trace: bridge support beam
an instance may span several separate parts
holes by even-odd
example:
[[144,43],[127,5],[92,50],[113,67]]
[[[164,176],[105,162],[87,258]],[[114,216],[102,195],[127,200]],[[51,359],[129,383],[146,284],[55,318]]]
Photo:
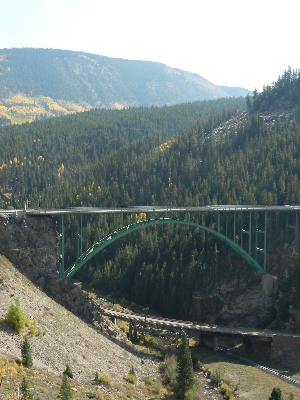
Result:
[[218,343],[218,336],[216,335],[214,335],[213,344],[213,348],[214,352],[217,352],[218,350],[218,346],[219,348]]

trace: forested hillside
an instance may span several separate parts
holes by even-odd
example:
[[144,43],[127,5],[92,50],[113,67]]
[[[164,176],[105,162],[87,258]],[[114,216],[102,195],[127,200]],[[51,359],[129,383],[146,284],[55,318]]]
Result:
[[[128,109],[119,111],[99,110],[19,126],[1,128],[0,133],[1,156],[0,160],[2,205],[21,207],[26,197],[36,204],[39,198],[43,207],[90,206],[106,207],[155,204],[165,205],[252,204],[300,204],[300,198],[300,119],[299,96],[294,98],[300,75],[289,70],[283,74],[294,79],[283,79],[283,94],[280,101],[272,102],[261,112],[257,106],[256,94],[247,100],[249,110],[245,113],[246,99],[222,99],[215,101],[191,103],[173,107]],[[257,281],[257,276],[243,264],[238,256],[210,236],[199,230],[168,225],[140,231],[112,244],[102,255],[77,273],[77,278],[102,290],[109,290],[145,306],[151,306],[162,313],[187,319],[198,318],[224,322],[220,313],[220,300],[217,288],[225,282],[239,282],[242,276],[248,286]],[[287,265],[282,269],[273,262],[274,274],[278,276],[280,293],[259,323],[263,325],[275,321],[289,321],[289,304],[298,306],[296,293],[300,293],[299,264]],[[90,219],[84,220],[86,244],[93,231]],[[68,263],[74,258],[75,248],[69,240],[66,245]],[[104,218],[102,222],[102,234],[109,232],[112,218]],[[268,90],[267,98],[271,99],[279,83],[274,83]],[[195,298],[203,298],[202,307],[197,306]],[[282,102],[290,106],[284,110],[279,107]],[[71,230],[74,220],[67,221]],[[280,228],[274,226],[274,233]],[[288,83],[290,90],[285,90]]]
[[79,111],[80,108],[89,109],[93,107],[104,108],[119,108],[133,106],[163,106],[201,100],[207,100],[232,96],[236,97],[245,96],[249,91],[242,88],[219,87],[199,75],[168,67],[164,64],[142,61],[133,61],[106,57],[87,53],[62,50],[25,48],[21,49],[0,49],[0,125],[8,122],[19,123],[75,111]]

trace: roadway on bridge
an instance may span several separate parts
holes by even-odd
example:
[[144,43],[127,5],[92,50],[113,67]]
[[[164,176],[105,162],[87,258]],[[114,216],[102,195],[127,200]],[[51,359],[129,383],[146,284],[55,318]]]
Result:
[[266,330],[259,330],[248,328],[237,328],[205,324],[164,318],[149,315],[145,315],[134,313],[128,313],[120,312],[104,308],[100,308],[100,312],[105,315],[125,320],[133,321],[168,327],[181,330],[189,330],[198,331],[202,333],[230,335],[234,335],[258,337],[271,339],[275,336],[290,337],[296,337],[300,338],[300,334],[284,333],[276,331]]
[[49,215],[85,214],[104,214],[127,213],[151,213],[196,212],[201,212],[232,211],[230,212],[239,211],[283,211],[298,210],[300,209],[300,205],[290,206],[291,205],[277,206],[245,205],[210,205],[208,206],[138,206],[113,208],[97,207],[72,207],[65,209],[50,209],[36,208],[14,209],[6,210],[8,209],[0,209],[0,214],[5,214],[21,216],[30,215],[42,216]]

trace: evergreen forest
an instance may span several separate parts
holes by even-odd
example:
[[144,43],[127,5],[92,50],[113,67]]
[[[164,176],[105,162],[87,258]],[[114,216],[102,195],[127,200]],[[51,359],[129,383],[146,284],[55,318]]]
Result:
[[[192,205],[229,204],[292,205],[300,203],[300,133],[299,72],[289,69],[274,83],[264,88],[263,92],[247,98],[231,98],[189,103],[167,107],[131,108],[120,110],[94,110],[16,126],[0,127],[0,185],[1,207],[22,208],[27,198],[31,203],[31,207],[54,208],[95,206],[100,207],[128,207],[136,205]],[[165,316],[192,319],[205,312],[195,306],[194,297],[209,296],[224,279],[231,280],[243,272],[254,282],[258,277],[238,259],[239,257],[221,243],[202,231],[189,227],[167,225],[142,229],[115,242],[74,276],[97,289],[109,291],[144,306],[150,306]],[[74,261],[77,244],[73,218],[67,221],[70,233],[66,248],[68,262]],[[92,221],[87,216],[84,220],[85,244],[87,248],[93,236]],[[286,272],[285,284],[293,278],[296,294],[300,289],[299,269]],[[114,220],[108,216],[102,220],[102,234],[109,232]],[[289,297],[278,309],[278,318],[287,318]],[[222,322],[218,309],[218,298],[215,294],[212,300],[216,322]],[[236,122],[242,114],[242,121]],[[288,290],[288,284],[281,291]]]

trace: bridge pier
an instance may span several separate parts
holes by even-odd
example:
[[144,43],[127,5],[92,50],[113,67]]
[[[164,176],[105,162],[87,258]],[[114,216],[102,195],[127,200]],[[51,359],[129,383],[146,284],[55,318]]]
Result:
[[300,343],[300,337],[291,335],[289,337],[277,335],[273,335],[273,340],[271,344],[271,351],[270,353],[271,359],[275,361],[284,365],[299,369],[300,367],[299,355]]
[[207,346],[211,348],[216,352],[218,351],[219,345],[218,335],[214,334],[209,334],[201,332],[199,332],[199,345],[203,345]]
[[217,352],[218,350],[218,336],[216,335],[214,335],[213,342],[213,348],[214,352]]

